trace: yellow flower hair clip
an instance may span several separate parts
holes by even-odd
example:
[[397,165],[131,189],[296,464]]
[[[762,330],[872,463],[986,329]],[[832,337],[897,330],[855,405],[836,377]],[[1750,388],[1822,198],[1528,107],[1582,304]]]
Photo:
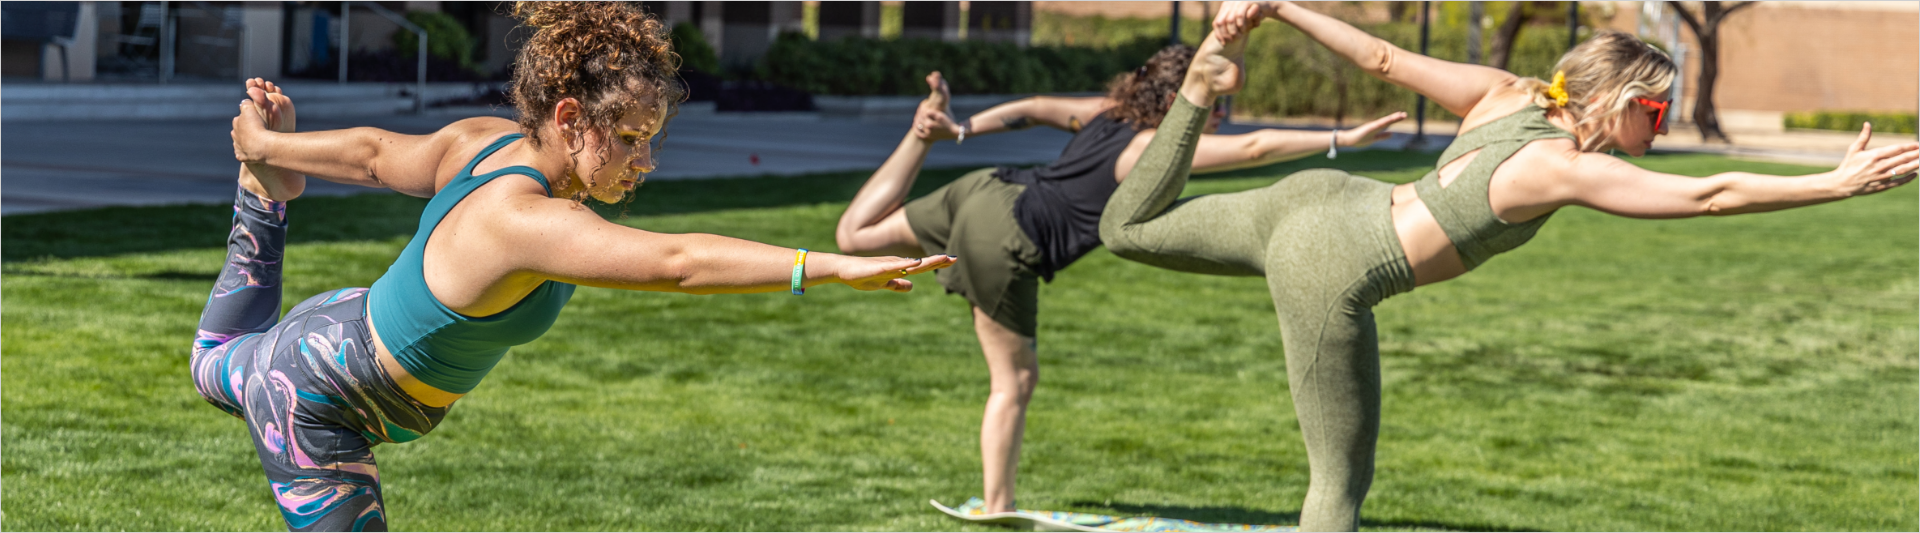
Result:
[[1569,96],[1566,90],[1566,84],[1564,71],[1556,71],[1553,77],[1551,85],[1547,88],[1546,93],[1553,98],[1557,105],[1564,107],[1569,103]]

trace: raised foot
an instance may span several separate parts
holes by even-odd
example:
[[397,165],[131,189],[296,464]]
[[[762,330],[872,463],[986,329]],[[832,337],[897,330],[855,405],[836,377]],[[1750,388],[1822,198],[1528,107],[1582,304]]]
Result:
[[[246,89],[252,109],[242,111],[243,115],[250,112],[263,121],[266,128],[279,133],[295,132],[296,116],[292,100],[275,84],[261,78],[253,78],[246,81]],[[267,165],[256,163],[244,163],[239,178],[242,186],[261,197],[280,202],[287,202],[304,192],[305,176]]]

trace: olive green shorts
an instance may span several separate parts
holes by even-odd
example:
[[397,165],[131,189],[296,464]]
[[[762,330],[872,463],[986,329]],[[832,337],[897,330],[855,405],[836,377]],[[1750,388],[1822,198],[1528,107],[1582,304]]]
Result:
[[1039,249],[1018,225],[1013,214],[1013,205],[1026,186],[1005,182],[993,176],[994,169],[988,168],[971,172],[928,195],[907,203],[904,210],[911,229],[926,254],[947,254],[959,257],[957,265],[937,271],[937,279],[950,294],[959,294],[1003,326],[1030,338],[1036,335],[1039,276],[1036,267],[1042,258]]

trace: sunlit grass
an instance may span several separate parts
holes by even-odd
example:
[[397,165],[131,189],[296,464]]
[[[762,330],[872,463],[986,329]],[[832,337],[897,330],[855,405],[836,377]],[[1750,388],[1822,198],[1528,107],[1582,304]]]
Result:
[[[1368,529],[1561,530],[1916,530],[1916,447],[1920,223],[1913,186],[1878,196],[1775,214],[1651,223],[1563,209],[1532,243],[1461,279],[1396,297],[1378,307],[1386,398],[1376,480],[1363,514]],[[988,383],[963,303],[923,275],[911,295],[859,293],[834,287],[793,295],[694,296],[581,289],[548,336],[514,351],[427,439],[377,449],[394,528],[422,530],[968,530],[924,505],[929,497],[954,502],[979,492],[977,424]],[[242,423],[203,403],[190,385],[186,362],[194,324],[220,262],[230,207],[205,205],[5,217],[4,338],[0,343],[1,527],[16,530],[272,530],[282,527]],[[1043,289],[1040,337],[1043,378],[1031,412],[1020,485],[1021,507],[1172,516],[1212,521],[1293,523],[1306,486],[1306,461],[1287,391],[1281,342],[1263,281],[1158,271],[1096,251]],[[864,175],[649,183],[622,222],[660,232],[702,231],[830,251],[833,223]],[[403,246],[423,201],[379,195],[296,201],[286,275],[288,304],[325,289],[371,284]],[[1337,160],[1358,173],[1399,182],[1419,177],[1433,156],[1366,151]],[[1643,165],[1697,176],[1733,168],[1783,174],[1815,170],[1704,156],[1656,156]],[[1297,169],[1330,164],[1317,159],[1194,182],[1191,193],[1260,187]],[[918,187],[923,193],[967,169],[931,172]]]

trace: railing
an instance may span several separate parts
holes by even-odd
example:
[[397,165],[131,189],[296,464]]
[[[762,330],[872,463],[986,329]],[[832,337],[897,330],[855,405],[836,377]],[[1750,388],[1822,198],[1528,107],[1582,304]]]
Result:
[[370,2],[356,2],[348,1],[341,4],[341,46],[339,62],[339,82],[343,84],[347,83],[348,61],[351,44],[348,31],[350,20],[350,10],[354,4],[360,4],[377,14],[416,34],[418,38],[417,88],[414,92],[414,109],[416,113],[423,111],[425,105],[428,47],[429,36],[425,30],[407,20],[402,16],[376,3]]

